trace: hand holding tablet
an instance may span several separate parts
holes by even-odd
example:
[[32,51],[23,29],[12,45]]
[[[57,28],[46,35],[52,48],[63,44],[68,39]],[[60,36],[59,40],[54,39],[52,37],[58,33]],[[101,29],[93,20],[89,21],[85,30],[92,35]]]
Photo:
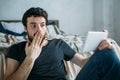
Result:
[[107,33],[105,32],[101,32],[89,31],[87,34],[84,45],[83,46],[83,52],[87,52],[96,50],[96,49],[102,40],[106,39],[107,37]]

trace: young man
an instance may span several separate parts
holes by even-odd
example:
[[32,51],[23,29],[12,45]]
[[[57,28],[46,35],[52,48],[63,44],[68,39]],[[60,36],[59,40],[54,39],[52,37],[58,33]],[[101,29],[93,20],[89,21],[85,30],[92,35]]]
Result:
[[46,28],[46,24],[48,20],[48,14],[42,9],[38,7],[36,8],[33,7],[33,8],[28,9],[24,14],[22,20],[22,22],[26,31],[28,34],[29,39],[28,41],[19,43],[12,46],[11,47],[7,55],[7,67],[5,75],[5,80],[66,80],[66,72],[63,60],[69,61],[68,60],[80,66],[84,66],[77,76],[76,80],[120,80],[120,64],[119,60],[116,55],[113,49],[112,50],[112,45],[106,40],[102,41],[98,48],[90,59],[89,58],[85,58],[81,55],[77,53],[72,49],[63,41],[60,39],[46,40],[45,37]]

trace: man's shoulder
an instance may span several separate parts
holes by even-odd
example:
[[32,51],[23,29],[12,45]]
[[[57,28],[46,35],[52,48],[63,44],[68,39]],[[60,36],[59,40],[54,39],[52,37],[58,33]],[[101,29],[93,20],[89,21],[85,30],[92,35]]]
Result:
[[10,46],[13,47],[18,47],[25,46],[26,42],[27,41],[23,41],[23,42],[16,43]]
[[62,40],[60,39],[55,39],[57,38],[53,39],[50,41],[55,41],[56,42]]
[[66,42],[61,39],[53,39],[49,41],[50,43],[56,45],[60,46],[66,43]]
[[63,40],[61,39],[53,39],[49,41],[55,43],[63,42]]

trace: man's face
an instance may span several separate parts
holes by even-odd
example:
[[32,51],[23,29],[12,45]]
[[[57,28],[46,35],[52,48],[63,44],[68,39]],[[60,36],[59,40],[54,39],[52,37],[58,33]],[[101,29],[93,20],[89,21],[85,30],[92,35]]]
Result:
[[28,34],[29,40],[32,41],[36,33],[38,32],[42,35],[45,35],[46,31],[46,19],[43,17],[38,17],[30,16],[32,17],[28,17],[27,20],[27,27],[24,27]]

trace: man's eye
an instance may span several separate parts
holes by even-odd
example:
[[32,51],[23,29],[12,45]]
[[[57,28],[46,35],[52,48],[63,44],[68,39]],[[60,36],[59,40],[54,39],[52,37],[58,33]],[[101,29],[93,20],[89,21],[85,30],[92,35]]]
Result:
[[41,25],[41,27],[45,27],[47,25]]
[[34,28],[37,26],[34,24],[32,24],[31,27]]

